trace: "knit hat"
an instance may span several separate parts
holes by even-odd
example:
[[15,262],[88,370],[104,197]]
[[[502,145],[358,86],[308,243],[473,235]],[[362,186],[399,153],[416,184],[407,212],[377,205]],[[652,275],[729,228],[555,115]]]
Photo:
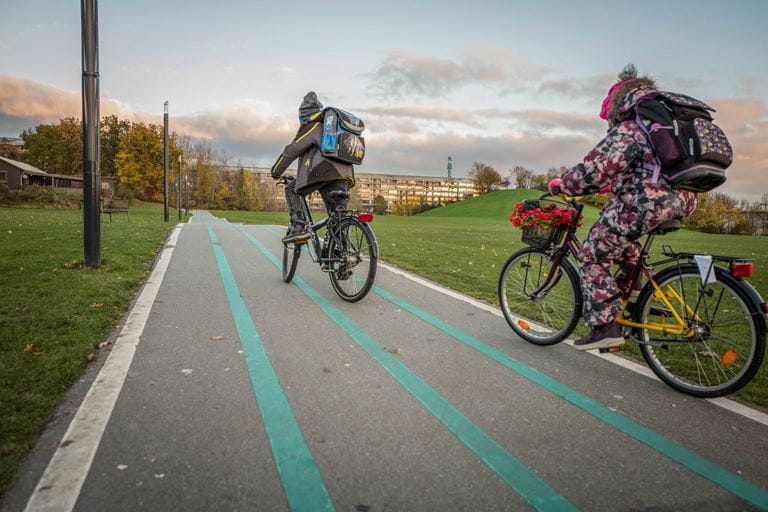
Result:
[[610,87],[606,96],[603,100],[599,117],[605,120],[608,120],[609,112],[610,111],[614,96],[617,90],[623,85],[629,81],[635,79],[637,76],[637,71],[634,65],[630,63],[626,66],[618,76],[619,80]]
[[318,99],[316,94],[314,91],[310,91],[305,95],[301,104],[298,111],[300,118],[305,116],[309,116],[322,110],[323,106]]

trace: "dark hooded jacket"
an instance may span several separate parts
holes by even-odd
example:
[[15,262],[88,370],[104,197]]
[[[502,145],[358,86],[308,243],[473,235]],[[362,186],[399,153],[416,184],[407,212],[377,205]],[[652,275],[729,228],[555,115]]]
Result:
[[628,205],[636,204],[641,199],[648,200],[668,194],[678,194],[687,206],[685,216],[689,215],[695,208],[698,202],[694,192],[673,190],[664,180],[652,183],[652,173],[646,168],[655,162],[654,152],[646,136],[634,119],[634,107],[644,96],[658,92],[652,81],[642,78],[637,78],[627,82],[616,91],[608,115],[609,119],[614,125],[609,130],[604,139],[585,157],[583,162],[575,166],[563,175],[561,186],[564,193],[574,196],[592,194],[607,185],[611,185],[612,191],[618,199]]
[[310,192],[317,189],[317,185],[326,182],[341,179],[346,179],[350,181],[350,187],[354,182],[353,165],[327,159],[320,150],[323,128],[322,106],[314,92],[310,92],[305,97],[299,109],[299,117],[302,122],[292,142],[286,146],[284,150],[271,169],[272,176],[276,178],[283,174],[294,160],[299,160],[295,186],[296,192],[300,194]]

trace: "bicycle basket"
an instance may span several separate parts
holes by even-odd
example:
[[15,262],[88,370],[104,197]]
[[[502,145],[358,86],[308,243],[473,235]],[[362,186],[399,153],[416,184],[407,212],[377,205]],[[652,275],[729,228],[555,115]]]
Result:
[[510,219],[517,217],[514,224],[522,229],[522,242],[534,248],[546,250],[561,243],[571,222],[572,209],[564,209],[560,207],[563,203],[546,200],[528,199],[518,206]]

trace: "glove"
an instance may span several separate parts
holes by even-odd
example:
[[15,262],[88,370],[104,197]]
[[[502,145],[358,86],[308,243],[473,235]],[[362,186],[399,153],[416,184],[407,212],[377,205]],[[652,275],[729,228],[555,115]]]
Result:
[[550,195],[555,196],[559,195],[562,192],[561,187],[561,178],[553,178],[549,183],[547,187]]

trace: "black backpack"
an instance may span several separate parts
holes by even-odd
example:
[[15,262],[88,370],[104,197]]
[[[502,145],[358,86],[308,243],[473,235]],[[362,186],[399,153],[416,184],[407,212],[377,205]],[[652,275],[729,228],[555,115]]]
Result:
[[653,183],[661,176],[675,189],[699,192],[706,192],[715,188],[726,181],[725,169],[732,163],[733,151],[723,131],[713,123],[711,113],[715,111],[703,102],[682,94],[666,92],[659,92],[642,98],[635,107],[636,120],[641,129],[646,133],[656,155],[656,162],[649,170],[654,170]]
[[357,165],[361,164],[365,155],[365,140],[361,135],[365,127],[363,121],[350,113],[334,107],[327,107],[323,113],[323,131],[321,143],[322,154],[327,158],[345,163]]

